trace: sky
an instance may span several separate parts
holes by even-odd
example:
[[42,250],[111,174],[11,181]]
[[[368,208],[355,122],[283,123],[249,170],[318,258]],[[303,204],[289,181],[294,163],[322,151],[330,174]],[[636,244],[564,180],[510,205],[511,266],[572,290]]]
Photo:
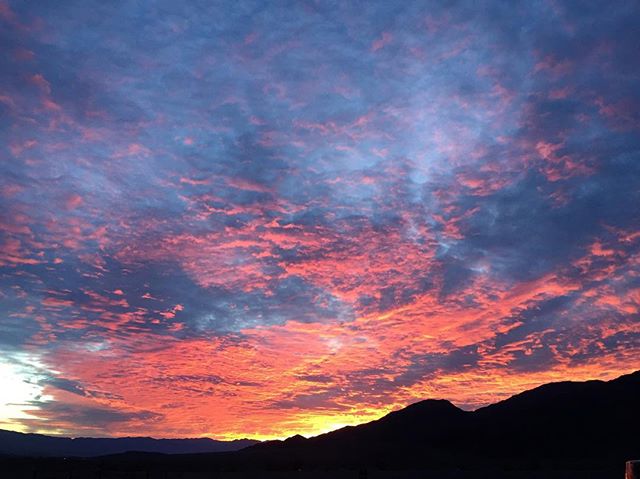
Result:
[[421,399],[444,398],[469,411],[549,381],[610,379],[640,368],[640,6],[634,1],[612,2],[604,10],[598,2],[356,1],[73,1],[37,2],[0,0],[0,428],[60,435],[250,438],[263,439],[315,434],[371,420]]

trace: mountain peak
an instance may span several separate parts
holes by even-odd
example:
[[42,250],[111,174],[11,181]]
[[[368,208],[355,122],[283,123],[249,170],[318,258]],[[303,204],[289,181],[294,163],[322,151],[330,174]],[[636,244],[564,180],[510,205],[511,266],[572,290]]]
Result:
[[462,411],[462,410],[449,401],[444,399],[425,399],[411,404],[400,410],[403,411],[419,410],[422,411],[440,411],[438,412],[447,411]]
[[289,444],[293,444],[297,443],[304,442],[308,439],[307,438],[299,434],[290,437],[284,440],[284,443]]
[[426,399],[412,404],[402,409],[394,411],[383,417],[378,421],[391,421],[401,419],[412,421],[418,419],[422,421],[440,421],[465,414],[465,412],[447,400],[441,399]]

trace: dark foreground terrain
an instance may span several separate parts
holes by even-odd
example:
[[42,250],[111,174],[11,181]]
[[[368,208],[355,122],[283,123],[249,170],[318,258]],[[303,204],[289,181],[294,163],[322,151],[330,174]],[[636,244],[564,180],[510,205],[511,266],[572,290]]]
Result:
[[233,452],[193,454],[164,454],[133,452],[93,458],[37,458],[12,455],[0,458],[0,477],[39,479],[76,478],[124,479],[223,478],[465,478],[623,478],[625,461],[640,457],[640,371],[609,381],[565,382],[548,384],[472,412],[463,411],[444,400],[425,400],[366,424],[345,428],[309,439],[297,435],[286,440],[261,443]]
[[471,469],[415,470],[381,470],[373,467],[357,469],[259,470],[242,470],[238,471],[222,470],[195,470],[190,467],[183,469],[158,467],[154,465],[137,464],[133,465],[114,464],[98,467],[94,464],[81,463],[74,461],[56,464],[49,461],[44,463],[31,463],[6,467],[2,467],[1,477],[9,479],[131,479],[419,479],[593,479],[624,478],[624,465],[610,469],[584,470],[569,470],[565,469],[549,470],[545,469],[535,470]]

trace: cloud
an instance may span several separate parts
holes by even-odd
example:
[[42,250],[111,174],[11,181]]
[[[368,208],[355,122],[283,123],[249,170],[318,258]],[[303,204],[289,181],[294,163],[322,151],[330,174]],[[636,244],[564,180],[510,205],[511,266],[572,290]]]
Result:
[[76,434],[91,434],[99,436],[103,436],[119,424],[125,423],[140,422],[144,423],[161,421],[163,416],[160,414],[148,411],[130,412],[106,408],[86,406],[82,406],[75,404],[69,405],[57,402],[38,402],[33,405],[38,407],[36,415],[40,418],[25,420],[26,424],[36,430],[40,429],[42,421],[48,423],[50,428],[66,430]]

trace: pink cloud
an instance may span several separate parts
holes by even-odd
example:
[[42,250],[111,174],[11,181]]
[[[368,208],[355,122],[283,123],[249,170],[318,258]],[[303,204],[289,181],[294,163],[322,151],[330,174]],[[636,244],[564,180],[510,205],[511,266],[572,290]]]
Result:
[[376,52],[381,49],[390,44],[393,40],[393,34],[389,32],[383,32],[381,36],[372,43],[371,48],[371,52]]

